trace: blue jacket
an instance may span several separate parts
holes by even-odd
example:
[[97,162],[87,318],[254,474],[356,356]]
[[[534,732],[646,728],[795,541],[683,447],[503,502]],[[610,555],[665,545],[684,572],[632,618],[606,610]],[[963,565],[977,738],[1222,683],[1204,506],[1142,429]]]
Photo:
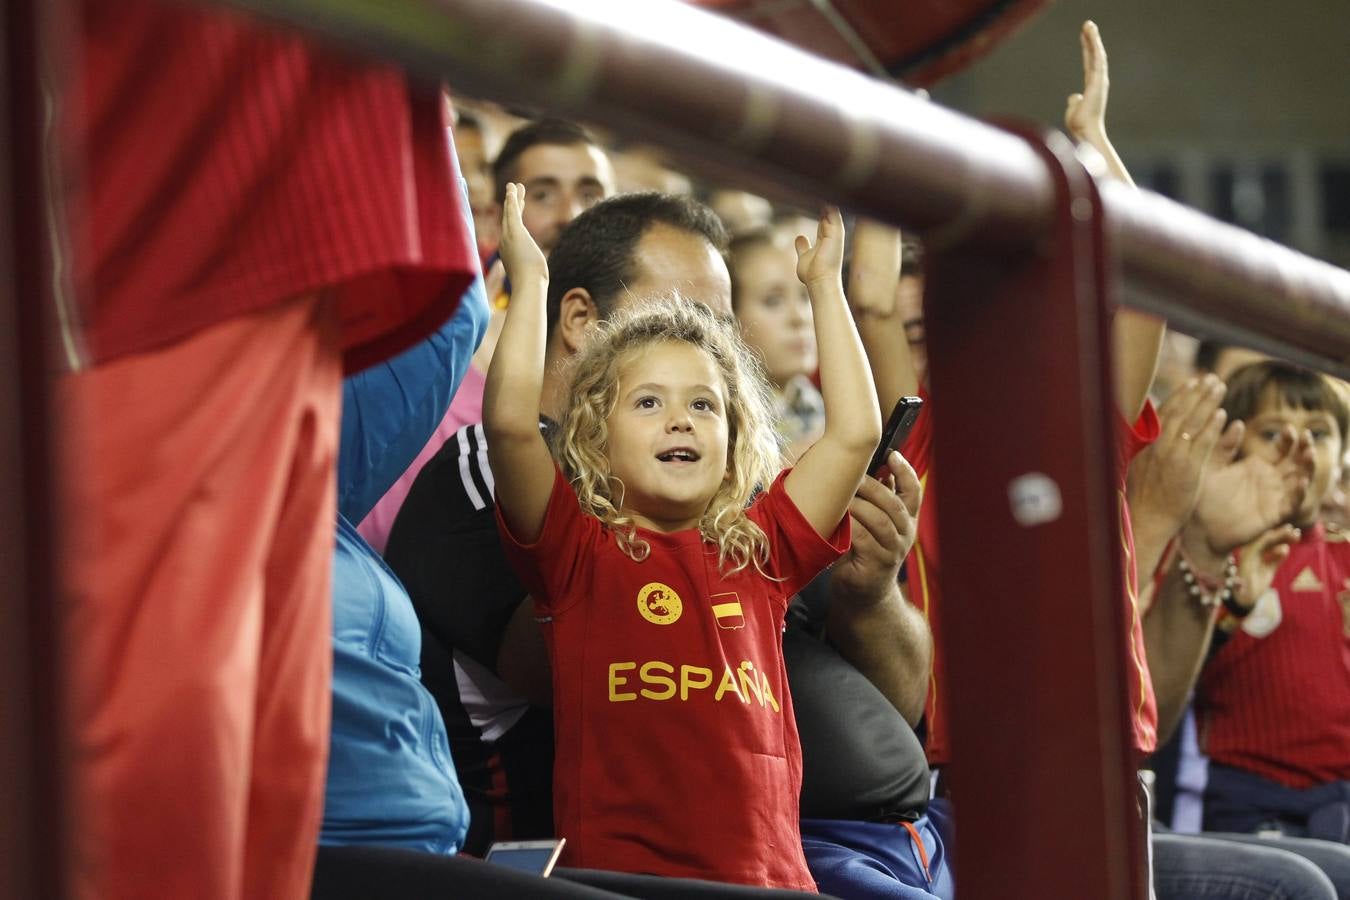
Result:
[[[455,315],[430,338],[399,356],[345,380],[338,471],[338,522],[333,574],[334,658],[331,740],[321,844],[371,844],[447,854],[458,851],[468,827],[468,812],[451,758],[445,727],[436,705],[420,681],[421,628],[405,588],[354,528],[405,470],[439,424],[485,330],[489,313],[481,276],[464,294]],[[465,220],[471,223],[466,197],[460,197]]]

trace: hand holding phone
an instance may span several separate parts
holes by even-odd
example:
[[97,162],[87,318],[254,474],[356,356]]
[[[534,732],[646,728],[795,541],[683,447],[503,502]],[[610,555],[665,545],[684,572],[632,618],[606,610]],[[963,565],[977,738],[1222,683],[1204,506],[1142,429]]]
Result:
[[923,406],[923,401],[920,397],[909,396],[900,398],[893,410],[883,431],[883,435],[867,469],[868,474],[878,478],[878,473],[885,465],[891,451],[897,449],[902,445],[912,429]]

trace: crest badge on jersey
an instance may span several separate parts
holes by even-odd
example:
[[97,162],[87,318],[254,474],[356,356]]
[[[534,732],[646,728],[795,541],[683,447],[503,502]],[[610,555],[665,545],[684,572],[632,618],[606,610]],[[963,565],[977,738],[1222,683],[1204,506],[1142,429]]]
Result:
[[719,628],[729,630],[741,629],[745,627],[745,620],[742,606],[736,592],[729,592],[715,595],[710,598],[712,602],[712,611]]
[[642,617],[652,624],[663,625],[674,624],[682,615],[682,602],[677,592],[669,586],[659,582],[647,583],[637,594],[637,608]]

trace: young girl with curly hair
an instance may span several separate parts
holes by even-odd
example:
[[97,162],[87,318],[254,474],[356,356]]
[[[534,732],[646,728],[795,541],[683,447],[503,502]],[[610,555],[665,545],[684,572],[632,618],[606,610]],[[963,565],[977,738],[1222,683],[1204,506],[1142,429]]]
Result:
[[798,274],[808,288],[814,310],[827,418],[824,434],[795,467],[783,473],[770,396],[761,369],[729,324],[699,304],[677,298],[638,303],[599,325],[571,366],[569,400],[550,455],[536,415],[543,374],[547,266],[519,219],[523,188],[513,184],[506,194],[501,251],[515,291],[485,388],[484,417],[503,540],[535,602],[552,657],[555,723],[555,822],[569,865],[815,891],[803,857],[799,832],[800,751],[782,659],[781,634],[788,599],[849,546],[847,510],[881,431],[868,367],[839,281],[844,230],[837,210],[822,217],[815,242],[797,238]]

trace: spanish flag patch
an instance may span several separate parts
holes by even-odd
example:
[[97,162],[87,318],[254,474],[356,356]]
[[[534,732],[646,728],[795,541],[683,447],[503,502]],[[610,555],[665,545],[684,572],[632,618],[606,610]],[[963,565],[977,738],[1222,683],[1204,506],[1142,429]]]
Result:
[[736,593],[732,592],[712,596],[712,612],[719,627],[727,630],[745,628],[745,621],[742,606]]

